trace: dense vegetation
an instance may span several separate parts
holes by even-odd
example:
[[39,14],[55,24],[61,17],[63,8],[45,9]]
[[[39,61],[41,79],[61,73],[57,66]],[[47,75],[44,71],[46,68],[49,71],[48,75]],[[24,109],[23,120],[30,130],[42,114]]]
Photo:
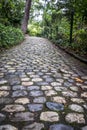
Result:
[[[87,0],[62,0],[25,0],[27,1],[21,0],[0,0],[0,47],[7,47],[16,44],[22,40],[23,38],[23,33],[25,33],[26,33],[26,28],[29,35],[38,36],[42,36],[50,39],[55,43],[59,44],[64,47],[72,49],[76,53],[83,54],[87,54]],[[30,15],[30,19],[29,23],[28,28],[27,30],[27,26],[29,17]],[[23,32],[22,34],[21,29]],[[31,12],[30,10],[31,7]],[[31,3],[32,1],[32,5]],[[15,40],[16,38],[16,42]]]
[[7,48],[11,46],[15,45],[21,42],[24,38],[22,31],[19,29],[21,24],[21,20],[23,16],[24,4],[23,0],[0,0],[0,49],[1,47],[3,48]]
[[[32,25],[33,23],[32,28],[28,28],[30,29],[29,33],[32,35],[33,34],[38,36],[38,34],[39,32],[39,36],[41,35],[50,39],[54,42],[61,45],[71,49],[75,51],[75,53],[83,54],[87,54],[87,0],[78,0],[80,1],[72,0],[50,0],[42,2],[39,0],[34,0],[33,7],[32,5],[31,12],[31,23]],[[74,17],[73,22],[73,27],[72,44],[70,44],[70,30],[71,22],[72,12]],[[37,34],[37,32],[34,28],[36,28],[36,25],[39,27],[39,26],[43,29],[37,30],[39,31]],[[38,21],[38,17],[42,12],[42,21]],[[37,21],[35,22],[37,23],[33,22],[32,21]],[[32,30],[33,28],[33,33],[32,34]]]
[[7,48],[11,46],[15,45],[21,42],[24,38],[24,36],[20,29],[16,28],[18,29],[15,28],[10,26],[6,26],[2,24],[0,24],[0,48]]

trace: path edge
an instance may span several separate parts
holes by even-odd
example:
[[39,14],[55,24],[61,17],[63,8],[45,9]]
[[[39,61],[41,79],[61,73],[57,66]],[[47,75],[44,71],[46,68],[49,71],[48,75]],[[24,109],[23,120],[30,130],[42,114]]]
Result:
[[58,48],[64,51],[68,54],[82,62],[86,64],[87,64],[87,59],[83,58],[84,57],[78,56],[79,55],[72,53],[74,52],[70,52],[61,46],[57,44],[55,44]]

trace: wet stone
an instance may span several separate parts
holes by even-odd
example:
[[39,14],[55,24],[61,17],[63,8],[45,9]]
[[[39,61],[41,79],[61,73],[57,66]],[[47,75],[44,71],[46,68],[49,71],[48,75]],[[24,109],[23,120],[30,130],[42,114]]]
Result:
[[64,81],[63,79],[57,79],[55,80],[61,83],[65,82]]
[[69,80],[68,78],[70,77],[70,74],[63,74],[63,76],[67,78]]
[[19,130],[17,128],[11,125],[1,125],[0,128],[0,130]]
[[34,91],[31,91],[29,95],[35,97],[44,95],[43,94],[43,92],[42,91],[38,91],[32,90]]
[[27,75],[31,76],[29,75],[34,75],[36,73],[32,72],[27,72]]
[[53,124],[55,125],[51,125],[49,129],[50,130],[74,130],[74,128],[73,127],[61,124]]
[[57,112],[47,111],[46,112],[42,112],[40,116],[40,120],[45,121],[52,122],[59,121],[59,116]]
[[87,85],[87,81],[86,81],[83,83]]
[[50,102],[46,102],[47,109],[48,108],[51,110],[57,111],[61,111],[64,110],[64,106],[62,104],[58,103]]
[[33,85],[33,82],[22,82],[23,87],[24,86],[28,86]]
[[[68,80],[68,77],[66,76],[63,77],[64,80]],[[63,85],[65,86],[63,87],[69,87],[67,86]]]
[[87,104],[84,104],[83,106],[87,111]]
[[44,129],[44,124],[40,123],[38,123],[34,122],[34,123],[24,127],[22,130],[42,130],[43,127]]
[[41,72],[47,72],[47,70],[41,70]]
[[10,117],[11,121],[16,122],[29,121],[33,121],[34,119],[34,114],[30,112],[22,112],[18,113],[14,114],[15,115]]
[[51,85],[55,87],[55,86],[59,86],[63,84],[62,83],[56,82],[52,82]]
[[0,121],[1,123],[4,119],[5,121],[6,116],[4,114],[0,113]]
[[25,96],[28,94],[26,91],[18,90],[19,91],[14,91],[12,95],[12,97],[16,97]]
[[5,80],[1,80],[0,83],[0,85],[6,84],[8,82]]
[[28,104],[30,102],[28,98],[17,98],[19,99],[15,100],[15,103],[24,104]]
[[87,80],[87,76],[82,76],[84,77],[80,77],[83,79]]
[[0,90],[10,90],[10,86],[0,86]]
[[81,87],[84,91],[86,89],[87,91],[87,85],[82,85]]
[[74,91],[78,92],[78,88],[74,86],[73,86],[69,88],[73,91]]
[[41,89],[44,90],[48,90],[52,89],[52,86],[41,86]]
[[85,92],[81,94],[81,97],[87,98],[87,92]]
[[[66,56],[66,53],[64,53],[60,50],[55,50],[59,48],[57,48],[53,45],[50,43],[48,44],[47,40],[29,37],[26,42],[15,48],[12,48],[12,50],[8,50],[0,55],[0,62],[1,60],[0,69],[1,73],[0,74],[0,92],[3,91],[9,92],[9,96],[8,94],[5,98],[3,93],[0,98],[0,110],[4,109],[7,105],[22,105],[25,109],[25,110],[21,112],[17,111],[11,112],[1,111],[1,114],[6,113],[7,118],[0,123],[4,124],[7,122],[11,124],[15,124],[14,126],[19,128],[17,129],[23,129],[25,126],[25,129],[34,129],[34,126],[32,126],[36,120],[40,123],[40,116],[44,111],[49,110],[51,114],[47,113],[49,114],[46,113],[44,117],[43,115],[43,120],[47,120],[48,121],[43,123],[44,124],[45,123],[45,128],[43,129],[49,129],[48,126],[52,125],[52,124],[47,122],[51,121],[54,124],[59,122],[57,121],[66,123],[65,119],[61,120],[66,116],[72,112],[75,114],[70,115],[69,118],[68,125],[70,120],[71,121],[72,121],[72,125],[79,127],[84,127],[86,124],[85,118],[86,120],[87,96],[86,92],[87,86],[87,81],[85,77],[82,81],[82,77],[87,76],[85,71],[87,67],[81,64],[81,66],[78,61],[76,63],[76,59],[70,58]],[[46,102],[50,102],[64,105],[65,110],[61,111],[57,111],[56,116],[54,113],[52,116],[52,112],[55,112],[55,110],[51,110],[46,107]],[[43,109],[30,113],[34,115],[29,115],[29,109],[28,105],[32,105],[32,104],[37,105],[42,105]],[[78,108],[74,105],[74,110],[70,109],[69,108],[71,104],[76,104],[77,106],[77,104],[83,108],[84,112],[80,113],[79,111],[74,111]],[[77,113],[78,114],[82,114],[81,118],[77,115],[75,119],[73,116]],[[85,123],[84,125],[80,124],[80,126],[78,124],[78,120]],[[35,107],[33,106],[34,109],[38,108],[40,107]],[[39,129],[35,124],[35,128]],[[7,88],[3,86],[5,86],[10,86]],[[59,118],[59,114],[60,116],[60,121]],[[72,116],[73,118],[73,122],[72,120]],[[11,122],[14,121],[13,123]],[[28,126],[29,128],[26,127]]]
[[59,73],[54,75],[56,78],[61,78],[63,76]]
[[48,96],[57,95],[57,92],[53,90],[47,90],[49,91],[45,91],[45,95]]
[[82,86],[82,84],[80,83],[76,83],[76,86]]
[[27,90],[31,91],[32,90],[39,90],[41,88],[38,86],[31,86],[27,87]]
[[4,75],[4,73],[0,73],[0,76],[3,77]]
[[48,82],[53,82],[55,80],[52,78],[46,78],[45,81]]
[[37,82],[44,81],[40,78],[33,78],[32,80],[33,82]]
[[72,79],[68,79],[68,82],[73,83],[74,83],[74,80]]
[[41,104],[29,104],[28,106],[29,110],[33,112],[40,111],[43,109],[43,105]]
[[0,98],[0,104],[9,104],[13,102],[14,101],[10,98]]
[[83,112],[84,111],[82,107],[81,106],[76,104],[71,104],[73,105],[69,105],[69,108],[74,111],[79,112]]
[[13,86],[12,89],[13,90],[25,90],[25,87],[20,85],[15,85],[17,86]]
[[[40,80],[39,77],[39,75],[31,75],[29,76],[35,80],[35,81]],[[42,81],[42,80],[41,79],[41,81]]]
[[67,87],[73,86],[72,85],[72,83],[66,82],[64,82],[64,86]]
[[70,97],[77,97],[77,93],[75,92],[69,91],[66,91],[62,92],[63,96]]
[[64,87],[55,87],[53,88],[57,91],[66,91],[68,89]]
[[20,82],[19,78],[13,78],[9,79],[9,84],[12,85],[19,85],[20,83]]
[[41,72],[36,73],[40,76],[42,76],[44,74]]
[[83,114],[73,113],[68,113],[65,118],[67,122],[72,123],[76,122],[77,123],[83,123],[84,125],[85,121],[84,116]]
[[87,126],[84,126],[84,128],[83,126],[81,130],[87,130]]
[[46,78],[50,78],[50,76],[48,75],[44,75],[43,78],[46,79]]
[[40,86],[49,85],[49,83],[47,82],[37,82],[37,85],[42,85]]
[[34,99],[33,102],[36,103],[45,103],[46,102],[46,98],[44,97],[38,97]]
[[31,79],[27,78],[21,78],[21,81],[29,81]]
[[56,96],[51,98],[52,101],[57,103],[66,104],[66,101],[64,97]]
[[16,70],[10,70],[7,72],[12,73],[16,72]]
[[7,91],[0,91],[0,97],[5,97],[9,95],[9,92]]
[[24,111],[26,109],[21,105],[6,105],[2,110],[2,111],[11,112],[15,112]]
[[78,103],[84,103],[84,100],[79,98],[71,98],[71,101]]
[[67,73],[65,74],[70,73],[64,69],[60,69],[60,71],[63,73]]

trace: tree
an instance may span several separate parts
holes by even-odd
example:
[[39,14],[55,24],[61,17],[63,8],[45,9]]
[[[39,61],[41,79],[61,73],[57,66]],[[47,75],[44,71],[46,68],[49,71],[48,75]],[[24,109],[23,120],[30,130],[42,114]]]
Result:
[[23,17],[24,11],[23,13],[24,7],[24,0],[0,0],[0,23],[1,23],[7,26],[10,25],[15,26],[19,26],[21,24],[21,20]]
[[23,32],[25,34],[27,30],[27,28],[29,17],[31,5],[31,1],[33,0],[26,0],[25,10],[24,17],[22,22],[21,29]]

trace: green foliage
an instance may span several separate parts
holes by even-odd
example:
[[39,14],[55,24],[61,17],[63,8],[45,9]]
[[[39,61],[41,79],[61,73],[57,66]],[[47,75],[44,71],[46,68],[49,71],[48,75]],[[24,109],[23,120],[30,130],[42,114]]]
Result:
[[38,22],[33,22],[33,23],[28,25],[28,31],[29,35],[34,36],[41,36],[42,34],[42,29],[39,24]]
[[0,0],[0,23],[4,24],[5,25],[11,25],[16,26],[20,25],[22,17],[23,17],[24,3],[24,1],[22,0]]
[[73,35],[74,43],[72,45],[73,49],[79,53],[86,53],[87,51],[87,30],[83,29],[79,29],[81,30],[77,30]]
[[[46,1],[46,0],[41,2],[40,0],[33,0],[33,4],[31,12],[31,19],[32,26],[29,26],[29,34],[32,35],[38,35],[38,32],[40,32],[39,34],[45,37],[50,39],[58,44],[62,44],[63,46],[72,48],[74,50],[79,53],[87,53],[87,18],[87,0],[55,0],[49,1],[51,0]],[[72,11],[74,15],[73,28],[73,44],[71,45],[69,44],[70,38],[70,27],[71,15]],[[39,20],[34,18],[38,18],[38,17],[41,12],[43,20],[38,22],[42,24],[38,24],[38,26],[33,22],[32,21]],[[40,28],[41,26],[41,30]]]
[[70,28],[70,26],[68,20],[65,18],[64,17],[61,21],[60,25],[59,26],[59,31],[58,29],[60,36],[61,34],[61,38],[65,40],[69,40]]
[[9,26],[5,26],[1,24],[0,25],[0,47],[4,48],[8,48],[9,47],[17,44],[21,42],[24,38],[23,34],[20,29]]

